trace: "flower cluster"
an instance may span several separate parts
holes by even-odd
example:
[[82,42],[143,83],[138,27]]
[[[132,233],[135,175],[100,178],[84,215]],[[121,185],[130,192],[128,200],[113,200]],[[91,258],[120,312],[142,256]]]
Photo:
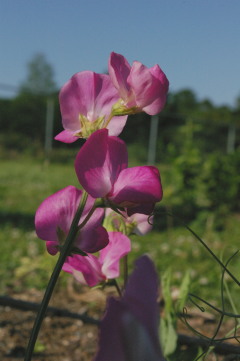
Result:
[[[66,243],[68,248],[62,269],[71,274],[81,283],[93,286],[118,277],[120,272],[119,261],[131,251],[131,243],[129,237],[132,233],[144,234],[150,230],[155,204],[162,199],[162,189],[159,171],[155,166],[144,166],[128,167],[128,154],[126,144],[118,137],[126,123],[128,115],[143,112],[152,115],[159,113],[165,105],[168,88],[168,80],[158,65],[148,68],[136,60],[131,67],[128,62],[121,54],[111,53],[109,61],[109,75],[86,71],[75,74],[61,89],[59,98],[64,130],[54,138],[68,144],[80,138],[87,139],[75,158],[75,170],[81,189],[71,186],[66,187],[44,200],[36,212],[35,223],[37,236],[46,241],[47,251],[52,255],[63,252]],[[150,332],[149,336],[145,338],[141,348],[150,347],[152,360],[162,360],[157,340],[155,324],[152,330],[152,321],[145,320],[140,305],[132,312],[131,297],[141,292],[137,290],[141,282],[139,276],[132,276],[132,281],[128,284],[121,302],[111,301],[109,305],[110,315],[119,309],[119,315],[112,338],[120,322],[124,333],[131,324],[142,333]],[[144,259],[139,264],[141,278],[146,267],[147,282],[156,284],[154,273],[148,260]],[[144,301],[151,308],[156,302],[156,285]],[[119,360],[136,360],[124,354],[119,342]],[[106,316],[103,326],[102,339],[101,343],[105,343],[105,330],[111,316]],[[113,355],[100,352],[97,360],[113,359]],[[133,343],[129,349],[129,355],[133,352],[132,348],[137,341],[137,331]],[[153,319],[153,313],[153,308],[148,316]],[[137,360],[144,360],[143,355]]]

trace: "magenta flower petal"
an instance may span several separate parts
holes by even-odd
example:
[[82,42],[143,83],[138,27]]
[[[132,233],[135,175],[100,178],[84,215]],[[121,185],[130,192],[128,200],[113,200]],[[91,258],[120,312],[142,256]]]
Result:
[[148,68],[136,60],[131,67],[127,61],[121,54],[111,53],[109,61],[109,74],[112,81],[119,94],[121,101],[117,103],[114,107],[115,114],[132,114],[143,111],[151,115],[155,115],[161,111],[165,105],[169,84],[168,80],[160,67],[156,65],[151,68]]
[[127,305],[132,314],[143,324],[154,343],[158,346],[159,340],[158,332],[159,320],[159,309],[157,301],[158,295],[158,277],[156,271],[152,262],[147,256],[143,256],[137,260],[136,265],[134,271],[129,279],[123,298],[123,302]]
[[128,78],[128,82],[130,85],[134,93],[137,106],[147,113],[153,115],[159,113],[163,108],[166,102],[166,98],[168,90],[168,81],[165,75],[162,71],[158,65],[148,69],[148,68],[139,62],[135,61],[132,67],[131,72]]
[[56,255],[58,253],[59,249],[59,242],[57,241],[47,241],[46,243],[46,247],[49,254],[54,255]]
[[164,361],[159,341],[158,333],[159,319],[159,312],[157,300],[158,294],[158,278],[155,270],[153,264],[147,256],[143,256],[136,262],[136,266],[133,273],[129,278],[125,293],[122,299],[118,300],[110,297],[106,313],[101,323],[100,330],[100,338],[99,349],[94,361],[104,361],[108,360],[121,361],[144,361],[148,360],[155,361]]
[[[95,131],[104,127],[110,116],[113,104],[114,104],[119,100],[119,96],[108,75],[104,74],[99,74],[89,71],[85,71],[75,74],[62,88],[59,95],[60,106],[62,117],[63,128],[69,133],[57,135],[56,139],[68,143],[72,141],[70,135],[78,137],[86,138]],[[119,135],[125,125],[127,117],[123,115],[117,125],[117,119],[110,121],[107,127],[109,130],[111,135]]]
[[[152,229],[153,217],[154,216],[149,217],[149,216],[144,214],[140,214],[136,213],[137,214],[134,214],[130,217],[128,217],[128,222],[135,224],[135,226],[132,232],[138,235],[144,235],[148,233]],[[148,214],[150,214],[149,212]]]
[[109,74],[113,83],[115,87],[118,91],[121,98],[125,100],[128,96],[130,90],[127,81],[127,79],[130,73],[131,67],[126,58],[119,54],[112,52],[110,55],[108,68]]
[[98,258],[92,255],[85,256],[75,255],[68,257],[62,269],[67,272],[72,273],[78,282],[85,284],[87,284],[91,287],[103,281],[110,279],[115,278],[119,276],[119,264],[120,258],[129,253],[131,248],[130,241],[127,237],[122,234],[118,232],[109,232],[109,244],[104,248],[100,250],[100,254]]
[[[44,200],[37,210],[35,218],[35,222],[36,232],[39,238],[47,241],[46,245],[49,253],[53,255],[58,250],[58,246],[64,243],[79,205],[82,194],[82,191],[72,186],[68,186]],[[95,252],[106,246],[108,243],[108,234],[101,224],[104,214],[104,209],[96,209],[89,221],[81,230],[78,234],[75,241],[74,246],[86,252]],[[80,219],[79,224],[83,221],[93,205],[95,200],[89,195],[82,215]]]
[[66,130],[65,130],[61,132],[56,136],[55,135],[54,139],[65,143],[72,143],[76,141],[77,139],[78,141],[78,137],[74,135],[74,133],[70,131]]
[[143,204],[155,203],[161,200],[162,196],[162,189],[160,180],[160,176],[157,168],[152,166],[139,166],[137,167],[129,168],[122,170],[119,176],[114,185],[114,188],[110,197],[109,198],[115,203],[127,208],[133,206],[137,206]]
[[108,279],[112,279],[118,277],[120,272],[119,269],[119,263],[120,259],[130,252],[131,248],[131,243],[128,237],[120,232],[109,232],[109,244],[104,248],[100,251],[100,255],[99,260],[102,265],[102,272]]
[[87,192],[94,198],[100,198],[106,196],[112,189],[113,185],[121,170],[127,167],[127,151],[125,143],[117,137],[109,137],[107,128],[95,132],[90,136],[84,145],[83,145],[78,154],[75,163],[75,169],[80,183]]
[[101,265],[99,262],[97,257],[93,255],[83,256],[79,255],[75,255],[72,257],[68,257],[62,268],[65,272],[71,273],[78,282],[85,284],[91,287],[95,286],[101,281],[105,280],[105,277],[101,271]]
[[107,246],[108,242],[108,234],[104,227],[101,226],[101,222],[104,216],[104,210],[99,208],[96,208],[93,214],[86,224],[82,229],[77,238],[75,242],[76,246],[77,246],[82,250],[88,253],[94,253]]
[[151,215],[153,213],[155,206],[155,202],[151,203],[144,203],[138,206],[132,207],[127,208],[127,212],[128,216],[131,216],[137,213],[138,213],[146,215]]
[[75,214],[80,201],[82,195],[82,191],[72,186],[68,186],[45,199],[41,204],[37,210],[35,218],[35,224],[37,236],[42,239],[48,241],[54,242],[58,242],[58,236],[57,232],[59,227],[66,236],[70,228],[71,223]]

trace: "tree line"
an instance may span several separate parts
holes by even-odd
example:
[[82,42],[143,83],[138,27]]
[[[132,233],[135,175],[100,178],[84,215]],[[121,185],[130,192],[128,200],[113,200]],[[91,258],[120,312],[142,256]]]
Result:
[[[214,105],[209,99],[199,100],[192,89],[184,89],[177,92],[171,92],[168,97],[167,105],[158,117],[158,127],[156,149],[156,164],[165,165],[165,198],[169,207],[175,209],[185,215],[186,220],[193,219],[198,212],[212,211],[220,220],[226,212],[240,212],[240,177],[239,173],[240,163],[240,96],[236,101],[234,107]],[[44,57],[40,54],[33,59],[28,66],[28,77],[20,88],[17,96],[11,99],[0,99],[0,156],[1,150],[23,152],[27,150],[35,155],[38,152],[42,153],[46,142],[46,129],[47,105],[50,99],[53,105],[53,124],[52,137],[62,130],[57,88],[53,78],[53,74]],[[130,147],[139,161],[146,163],[149,140],[151,117],[145,113],[140,113],[129,117],[127,125],[120,136]],[[64,149],[79,148],[79,141],[69,146],[53,140],[53,149]]]

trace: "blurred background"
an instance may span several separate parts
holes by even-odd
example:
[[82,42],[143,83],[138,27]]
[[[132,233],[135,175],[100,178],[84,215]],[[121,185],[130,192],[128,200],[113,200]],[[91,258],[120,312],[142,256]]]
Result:
[[[240,45],[239,41],[240,25],[239,19],[240,5],[239,0],[124,0],[120,1],[108,0],[66,0],[35,1],[1,0],[0,5],[0,233],[1,250],[0,255],[0,293],[20,292],[30,287],[44,289],[55,259],[45,254],[45,243],[36,238],[34,228],[34,213],[43,199],[60,189],[70,184],[78,186],[73,164],[81,141],[68,145],[57,142],[52,138],[62,129],[58,98],[59,89],[76,72],[90,70],[101,73],[107,71],[108,56],[112,50],[123,55],[131,62],[137,60],[150,67],[158,63],[170,80],[170,90],[166,107],[155,120],[144,114],[129,117],[126,127],[121,135],[128,145],[130,166],[149,163],[157,165],[161,173],[165,199],[158,205],[153,233],[139,240],[134,238],[132,260],[145,251],[152,254],[160,270],[173,267],[173,280],[177,284],[187,270],[191,271],[193,289],[198,289],[204,285],[204,292],[209,293],[217,289],[216,281],[220,269],[212,267],[213,261],[197,241],[184,227],[185,222],[203,237],[219,256],[228,258],[239,248],[240,190]],[[238,261],[233,268],[239,274]],[[151,123],[153,135],[150,139]]]

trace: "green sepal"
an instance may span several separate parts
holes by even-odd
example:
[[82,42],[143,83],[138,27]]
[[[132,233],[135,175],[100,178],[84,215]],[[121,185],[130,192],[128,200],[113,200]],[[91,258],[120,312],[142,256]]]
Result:
[[123,103],[122,99],[121,99],[116,103],[114,104],[112,108],[112,113],[110,113],[114,116],[119,116],[135,114],[141,112],[141,110],[137,107],[132,107],[130,108],[125,106]]

